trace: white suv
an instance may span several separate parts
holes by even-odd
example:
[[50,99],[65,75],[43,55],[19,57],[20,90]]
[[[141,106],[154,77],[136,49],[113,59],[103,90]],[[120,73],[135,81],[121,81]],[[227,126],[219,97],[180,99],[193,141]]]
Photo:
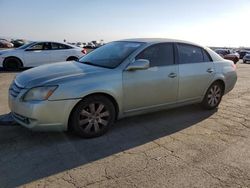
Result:
[[32,42],[16,49],[8,50],[4,50],[0,51],[0,67],[2,66],[4,68],[8,70],[13,69],[18,69],[24,67],[35,67],[40,65],[52,63],[56,62],[69,61],[76,60],[81,57],[86,53],[85,49],[75,46],[64,43],[52,42],[44,41],[42,42]]

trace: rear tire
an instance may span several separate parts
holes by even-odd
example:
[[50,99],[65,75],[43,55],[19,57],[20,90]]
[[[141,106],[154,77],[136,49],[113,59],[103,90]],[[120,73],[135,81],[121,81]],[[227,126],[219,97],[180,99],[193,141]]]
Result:
[[8,57],[10,58],[6,58],[3,63],[3,68],[6,70],[11,71],[9,70],[13,71],[16,71],[22,68],[22,64],[21,60],[15,57]]
[[104,134],[108,131],[115,121],[116,113],[114,105],[109,99],[104,96],[100,95],[94,95],[88,97],[84,99],[79,103],[77,105],[73,111],[70,118],[69,125],[75,133],[82,137],[87,138],[91,138],[100,136]]
[[214,82],[208,89],[206,93],[202,102],[203,109],[204,108],[210,110],[217,108],[221,101],[223,94],[223,87],[221,83],[219,82]]

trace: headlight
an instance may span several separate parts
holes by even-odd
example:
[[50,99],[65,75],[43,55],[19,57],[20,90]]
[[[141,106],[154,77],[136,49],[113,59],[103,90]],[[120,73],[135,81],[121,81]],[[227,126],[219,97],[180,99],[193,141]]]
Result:
[[44,86],[42,87],[38,87],[32,88],[25,93],[23,97],[23,100],[26,101],[41,101],[46,100],[51,96],[58,86]]

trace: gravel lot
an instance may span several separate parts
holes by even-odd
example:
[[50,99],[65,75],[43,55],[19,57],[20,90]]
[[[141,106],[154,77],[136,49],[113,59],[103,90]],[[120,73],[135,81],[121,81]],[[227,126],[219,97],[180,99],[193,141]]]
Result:
[[[250,187],[250,69],[250,65],[238,64],[238,81],[234,90],[224,97],[219,108],[214,111],[203,111],[198,105],[194,105],[121,120],[116,125],[108,134],[102,137],[88,140],[79,138],[72,135],[60,133],[40,133],[32,132],[19,126],[0,126],[0,187],[12,187],[16,186],[33,187],[148,187],[234,187]],[[8,87],[15,74],[0,72],[0,114],[8,114],[7,95]]]

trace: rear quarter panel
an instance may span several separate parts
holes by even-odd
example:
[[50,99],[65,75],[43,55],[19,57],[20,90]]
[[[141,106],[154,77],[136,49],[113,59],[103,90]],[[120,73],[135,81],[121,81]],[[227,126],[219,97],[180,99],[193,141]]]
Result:
[[220,61],[214,62],[214,65],[216,72],[215,80],[219,80],[220,79],[224,81],[225,85],[225,89],[224,94],[228,93],[230,91],[234,88],[235,84],[236,84],[237,78],[236,68],[233,62],[225,60],[226,61]]

